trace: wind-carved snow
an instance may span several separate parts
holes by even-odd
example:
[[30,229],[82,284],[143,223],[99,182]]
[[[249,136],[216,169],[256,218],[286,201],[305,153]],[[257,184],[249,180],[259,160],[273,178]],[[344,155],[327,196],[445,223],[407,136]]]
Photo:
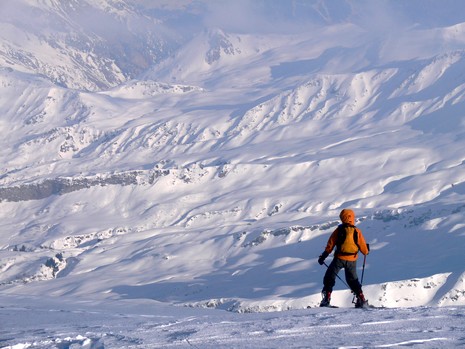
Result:
[[80,248],[83,249],[87,249],[91,248],[96,244],[112,237],[115,236],[127,233],[127,229],[123,228],[115,228],[106,231],[89,233],[88,234],[68,236],[61,238],[50,243],[50,248],[56,250],[63,250]]
[[247,112],[237,126],[238,133],[242,135],[247,128],[253,132],[277,126],[311,121],[344,117],[344,118],[369,112],[368,108],[376,101],[377,91],[394,76],[396,70],[381,71],[383,72],[372,71],[351,76],[322,76],[296,88],[292,91],[283,93],[273,99],[261,104]]
[[162,83],[154,81],[131,81],[131,82],[116,88],[104,93],[113,97],[117,97],[127,99],[142,99],[166,93],[179,94],[188,93],[194,91],[202,91],[203,89],[199,87],[183,85],[172,84]]

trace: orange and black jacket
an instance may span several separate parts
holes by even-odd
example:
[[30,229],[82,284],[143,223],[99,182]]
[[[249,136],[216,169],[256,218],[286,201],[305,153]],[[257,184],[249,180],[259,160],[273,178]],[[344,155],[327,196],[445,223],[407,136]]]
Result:
[[[362,254],[367,255],[369,252],[365,239],[360,229],[356,227],[357,243],[359,250]],[[343,224],[348,224],[354,226],[355,220],[355,213],[351,210],[346,209],[341,212],[340,217]],[[331,235],[327,243],[325,250],[329,255],[336,246],[338,239],[338,228],[336,228]],[[335,256],[336,257],[342,260],[352,261],[356,261],[358,257],[358,253],[347,255],[342,254],[338,256],[337,252]]]

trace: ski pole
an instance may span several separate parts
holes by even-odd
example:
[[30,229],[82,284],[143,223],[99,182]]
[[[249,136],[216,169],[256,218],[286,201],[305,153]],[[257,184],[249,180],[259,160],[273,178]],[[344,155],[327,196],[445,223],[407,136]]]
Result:
[[[360,282],[360,286],[362,286],[363,282],[365,268],[366,260],[366,255],[364,255],[364,257],[362,269],[362,273]],[[352,303],[355,303],[355,299],[356,295],[354,294],[352,301]]]
[[[345,285],[350,289],[350,286],[337,274],[336,273],[336,277]],[[329,270],[329,267],[326,263],[325,261],[324,264]]]
[[363,283],[364,274],[366,261],[366,255],[364,255],[363,265],[362,268],[362,272],[360,284],[362,285]]

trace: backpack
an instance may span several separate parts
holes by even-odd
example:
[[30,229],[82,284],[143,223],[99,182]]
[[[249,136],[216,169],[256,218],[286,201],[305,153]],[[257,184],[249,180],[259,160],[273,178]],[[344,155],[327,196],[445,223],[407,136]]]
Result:
[[338,227],[338,232],[336,246],[336,255],[355,255],[359,252],[358,239],[358,234],[355,226],[348,224],[343,224]]

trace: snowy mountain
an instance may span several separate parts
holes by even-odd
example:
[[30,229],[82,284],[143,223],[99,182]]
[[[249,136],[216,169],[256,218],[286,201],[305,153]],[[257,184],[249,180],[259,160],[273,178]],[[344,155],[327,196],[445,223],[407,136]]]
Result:
[[19,71],[44,75],[57,85],[75,89],[98,90],[110,88],[136,76],[171,53],[179,44],[174,32],[167,30],[163,23],[155,17],[151,17],[142,13],[134,3],[118,0],[82,1],[29,1],[25,0],[15,1],[6,0],[1,3],[2,17],[0,62],[2,66],[10,67]]
[[[24,0],[0,3],[0,121],[1,137],[0,200],[0,307],[0,318],[14,317],[12,328],[0,335],[0,345],[45,348],[47,343],[32,345],[36,324],[20,329],[28,310],[42,320],[44,309],[60,307],[72,323],[76,312],[92,313],[87,304],[99,305],[98,314],[121,325],[111,306],[125,313],[132,327],[152,309],[166,314],[179,332],[160,344],[189,347],[189,327],[176,322],[181,318],[204,318],[191,334],[200,333],[205,322],[240,321],[222,309],[240,313],[292,310],[277,328],[269,315],[256,314],[254,320],[288,333],[294,313],[301,328],[316,325],[305,319],[309,311],[313,319],[328,315],[319,309],[305,309],[319,305],[324,269],[317,262],[342,208],[352,207],[357,215],[357,224],[372,247],[364,271],[364,292],[372,305],[387,307],[383,324],[398,310],[406,316],[446,317],[451,308],[450,322],[463,330],[462,308],[465,304],[464,224],[465,200],[465,18],[462,1],[350,1],[128,1],[118,0],[54,1]],[[351,307],[351,294],[339,280],[332,300],[341,307]],[[67,342],[70,347],[104,348],[102,336],[98,340],[74,339]],[[445,331],[450,345],[464,345],[457,337],[454,330]],[[355,322],[353,315],[340,308],[343,324]],[[227,347],[232,338],[224,335],[216,347]],[[121,345],[156,345],[143,339]],[[443,337],[425,337],[433,346]],[[250,347],[250,342],[236,343],[231,347]],[[254,347],[269,347],[269,341],[258,342]],[[313,347],[342,346],[320,342]],[[358,346],[366,346],[360,337],[353,337]],[[246,328],[236,325],[233,330],[246,333]],[[294,346],[303,346],[304,338],[295,340]],[[390,336],[378,346],[393,342]],[[195,344],[205,348],[206,339]],[[378,323],[374,313],[368,321]],[[194,307],[181,310],[174,305]],[[24,306],[15,313],[18,302]]]

